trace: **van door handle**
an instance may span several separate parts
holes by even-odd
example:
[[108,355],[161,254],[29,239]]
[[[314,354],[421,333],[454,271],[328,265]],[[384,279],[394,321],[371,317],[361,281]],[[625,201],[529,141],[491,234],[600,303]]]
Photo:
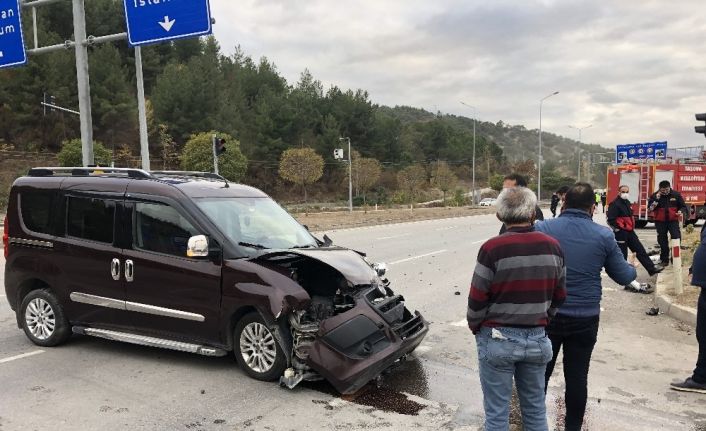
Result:
[[134,279],[134,264],[132,260],[129,259],[125,261],[125,278],[127,282],[132,282]]
[[116,258],[113,258],[111,262],[111,275],[113,279],[113,280],[118,281],[120,280],[120,260]]

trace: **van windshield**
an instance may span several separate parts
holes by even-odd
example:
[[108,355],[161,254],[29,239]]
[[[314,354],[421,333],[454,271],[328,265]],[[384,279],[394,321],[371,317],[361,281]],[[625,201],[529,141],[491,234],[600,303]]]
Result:
[[199,198],[194,200],[198,206],[220,229],[234,244],[238,244],[247,249],[281,249],[318,247],[314,237],[286,211],[270,198]]

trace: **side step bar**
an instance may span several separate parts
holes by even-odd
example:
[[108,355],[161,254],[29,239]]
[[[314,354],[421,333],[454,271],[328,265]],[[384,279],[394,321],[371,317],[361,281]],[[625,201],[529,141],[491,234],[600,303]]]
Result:
[[223,349],[207,346],[176,341],[116,331],[86,327],[74,326],[71,331],[76,334],[92,336],[105,339],[124,342],[139,345],[168,349],[208,356],[224,356],[228,353]]

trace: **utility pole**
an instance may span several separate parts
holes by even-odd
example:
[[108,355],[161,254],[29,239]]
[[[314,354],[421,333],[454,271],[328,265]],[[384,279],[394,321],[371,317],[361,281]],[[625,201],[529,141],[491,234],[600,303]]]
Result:
[[579,144],[578,159],[578,164],[577,181],[580,181],[581,173],[581,154],[582,148],[581,150],[580,146],[582,143],[582,130],[590,128],[594,125],[590,124],[590,125],[582,127],[578,127],[570,125],[568,125],[568,127],[573,129],[578,130],[578,141],[580,145]]
[[75,46],[75,58],[77,74],[77,79],[82,147],[82,159],[84,167],[94,164],[93,138],[91,104],[87,46],[82,42],[86,40],[86,29],[84,0],[72,0],[73,4],[73,13]]
[[[72,0],[72,14],[74,30],[74,40],[68,40],[63,43],[39,47],[36,14],[36,8],[42,6],[67,0],[34,0],[32,1],[23,1],[20,7],[32,9],[33,39],[35,46],[27,51],[28,54],[35,55],[63,50],[74,49],[75,53],[79,110],[82,147],[82,162],[85,167],[94,163],[92,118],[87,46],[95,44],[127,39],[127,33],[121,33],[96,37],[92,36],[86,37],[85,7],[84,0]],[[74,114],[78,112],[65,108],[56,107],[53,103],[48,104],[45,99],[42,103],[53,108]]]
[[338,141],[347,141],[348,145],[348,152],[349,174],[349,212],[353,212],[352,197],[352,169],[351,146],[351,141],[349,137],[341,137]]
[[212,152],[213,156],[214,172],[217,176],[219,174],[218,163],[217,144],[218,146],[217,139],[218,139],[216,134],[212,134]]
[[538,201],[541,200],[541,177],[542,155],[542,109],[543,101],[555,95],[559,94],[559,91],[556,91],[551,94],[546,96],[540,100],[539,113],[539,145],[538,166],[537,189],[537,197]]
[[477,109],[473,106],[467,104],[462,101],[461,100],[461,104],[470,108],[474,110],[473,125],[473,139],[472,162],[472,205],[476,205],[476,191],[475,176],[476,142],[476,127]]

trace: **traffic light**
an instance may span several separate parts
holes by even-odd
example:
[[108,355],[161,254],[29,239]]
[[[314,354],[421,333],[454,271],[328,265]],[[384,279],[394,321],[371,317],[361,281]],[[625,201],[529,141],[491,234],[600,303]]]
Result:
[[226,140],[223,138],[214,137],[213,141],[214,149],[214,155],[219,156],[226,152]]
[[[695,132],[699,134],[703,134],[706,138],[706,126],[696,126],[695,128]],[[695,114],[695,117],[697,121],[702,121],[706,122],[706,113],[701,113],[699,114]]]

